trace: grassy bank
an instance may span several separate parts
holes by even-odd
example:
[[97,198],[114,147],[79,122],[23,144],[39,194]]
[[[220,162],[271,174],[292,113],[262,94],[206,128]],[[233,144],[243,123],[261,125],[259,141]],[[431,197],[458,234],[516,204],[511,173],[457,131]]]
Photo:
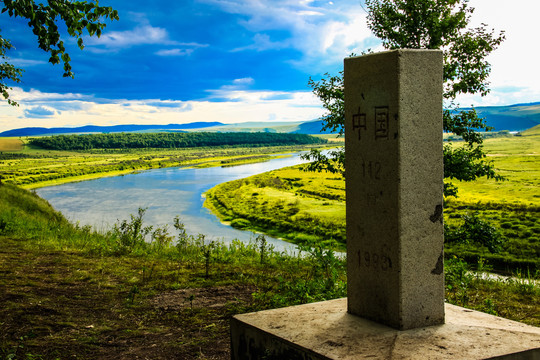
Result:
[[228,222],[234,227],[262,231],[275,237],[279,237],[291,242],[304,245],[317,244],[330,248],[345,250],[345,192],[343,179],[339,176],[326,173],[312,173],[301,171],[301,165],[273,171],[243,179],[220,184],[207,192],[205,205],[218,215],[222,221]]
[[[29,191],[5,183],[0,190],[0,357],[10,359],[61,359],[77,357],[86,359],[139,358],[166,359],[229,359],[229,321],[232,314],[317,301],[345,296],[346,282],[344,262],[319,249],[305,250],[302,258],[274,252],[266,243],[264,237],[257,237],[250,245],[237,242],[228,245],[206,241],[203,234],[196,237],[186,236],[181,221],[173,220],[175,232],[145,228],[143,210],[104,233],[97,233],[88,227],[81,228],[69,223],[45,201]],[[540,290],[537,284],[524,279],[486,281],[469,272],[464,263],[452,259],[447,265],[447,301],[540,327]],[[141,241],[143,233],[148,233],[153,242]]]
[[[502,247],[495,253],[487,247],[474,242],[463,244],[446,244],[446,252],[449,257],[456,255],[464,258],[475,265],[483,257],[499,271],[531,270],[534,274],[540,267],[540,135],[535,130],[518,136],[489,139],[485,141],[486,151],[506,180],[501,182],[483,179],[467,183],[458,183],[460,197],[446,199],[445,212],[445,224],[458,228],[464,224],[464,216],[476,217],[493,225],[503,242]],[[302,171],[302,166],[278,170],[219,185],[208,191],[206,205],[224,221],[230,222],[233,226],[260,231],[301,244],[313,243],[343,249],[345,242],[345,186],[343,178],[329,173],[312,173]]]
[[[87,180],[107,176],[115,176],[140,171],[158,168],[185,166],[207,167],[212,166],[228,166],[269,160],[272,154],[278,154],[308,150],[314,147],[324,147],[328,145],[308,145],[257,147],[220,147],[176,149],[135,149],[113,150],[65,151],[45,150],[26,145],[21,150],[0,152],[0,175],[4,182],[18,185],[28,188],[34,188],[59,184],[69,182]],[[10,145],[12,139],[2,138],[0,142],[0,147]]]

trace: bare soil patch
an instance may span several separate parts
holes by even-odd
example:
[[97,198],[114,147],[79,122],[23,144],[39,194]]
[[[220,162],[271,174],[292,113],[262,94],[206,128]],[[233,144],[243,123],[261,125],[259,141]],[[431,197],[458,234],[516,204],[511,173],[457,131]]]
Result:
[[149,284],[140,284],[138,288],[133,284],[133,274],[137,274],[140,264],[130,263],[133,259],[82,256],[78,253],[27,249],[21,241],[0,237],[0,358],[21,359],[72,359],[230,359],[229,323],[231,315],[249,307],[255,287],[249,286],[225,286],[172,290]]
[[169,311],[176,310],[176,311],[188,308],[193,309],[201,308],[216,309],[230,308],[236,306],[244,306],[252,302],[252,293],[256,292],[256,287],[252,286],[247,286],[231,285],[229,286],[222,286],[205,288],[187,289],[183,289],[161,294],[151,300],[155,307],[164,310]]

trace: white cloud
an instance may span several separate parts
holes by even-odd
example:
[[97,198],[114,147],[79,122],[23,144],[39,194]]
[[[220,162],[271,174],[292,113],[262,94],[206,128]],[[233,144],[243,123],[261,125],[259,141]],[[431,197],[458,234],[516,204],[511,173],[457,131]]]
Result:
[[249,45],[237,48],[231,50],[232,52],[236,52],[248,50],[262,51],[271,50],[281,49],[289,47],[289,41],[272,41],[269,35],[261,33],[256,33],[253,37],[253,43]]
[[[278,0],[273,1],[251,0],[199,0],[217,6],[226,12],[243,15],[239,23],[247,29],[255,33],[252,44],[244,47],[234,49],[233,51],[248,50],[255,50],[259,51],[286,48],[293,48],[300,51],[303,55],[303,59],[294,63],[300,67],[307,64],[311,66],[323,68],[329,64],[339,62],[346,56],[352,52],[360,52],[366,48],[365,41],[373,38],[366,24],[365,14],[358,1],[350,0],[343,1],[337,6],[331,2],[321,3],[310,1]],[[280,33],[284,30],[289,32],[289,37],[285,39],[281,38],[274,39],[267,33],[277,29]]]
[[18,58],[11,58],[8,62],[18,67],[23,67],[23,68],[40,65],[47,64],[47,61],[41,60],[24,59]]
[[63,94],[59,93],[45,93],[35,89],[31,89],[30,91],[23,91],[21,88],[15,87],[10,92],[11,97],[17,101],[23,103],[44,102],[58,100],[72,100],[85,98],[89,97],[81,94],[67,93]]
[[254,79],[250,77],[246,77],[248,78],[241,78],[233,80],[233,83],[237,85],[250,85],[254,83]]
[[86,39],[86,43],[90,45],[98,45],[113,49],[129,47],[136,45],[155,44],[175,44],[175,42],[169,39],[168,33],[166,29],[149,25],[137,26],[134,30],[120,31],[111,31],[104,34],[99,38],[94,37]]
[[156,52],[156,55],[161,56],[186,56],[191,55],[192,52],[193,54],[194,49],[183,49],[176,48],[172,49],[168,49],[160,50]]
[[[309,91],[292,92],[260,91],[239,90],[239,87],[251,84],[254,79],[244,78],[233,81],[237,87],[233,89],[224,88],[212,91],[207,99],[192,101],[159,100],[155,99],[139,100],[116,100],[96,99],[91,96],[76,94],[52,94],[35,91],[25,92],[18,88],[13,89],[21,106],[13,107],[4,102],[0,102],[0,111],[3,115],[0,119],[0,131],[26,127],[47,127],[120,124],[150,124],[187,123],[201,121],[219,121],[225,123],[254,122],[265,122],[271,119],[278,121],[309,121],[317,118],[323,113],[319,100]],[[40,113],[42,118],[36,118]]]
[[166,45],[171,46],[174,48],[160,50],[155,54],[159,56],[181,56],[190,55],[195,49],[209,46],[206,44],[201,44],[194,42],[182,42],[171,39],[169,32],[165,28],[152,26],[144,16],[144,14],[134,14],[130,14],[135,17],[138,22],[137,26],[131,30],[119,31],[108,31],[99,37],[89,37],[85,38],[85,44],[90,45],[87,50],[98,53],[141,45]]
[[506,105],[518,103],[540,101],[540,73],[537,69],[540,50],[534,43],[534,36],[538,31],[537,18],[540,11],[540,2],[536,0],[517,0],[510,5],[506,0],[470,0],[470,6],[476,9],[472,17],[472,26],[478,26],[482,23],[488,24],[490,29],[494,27],[495,31],[505,30],[506,39],[497,50],[487,57],[492,69],[490,79],[492,92],[484,98],[478,97],[464,96],[459,98],[460,102],[467,105],[471,103],[478,105]]

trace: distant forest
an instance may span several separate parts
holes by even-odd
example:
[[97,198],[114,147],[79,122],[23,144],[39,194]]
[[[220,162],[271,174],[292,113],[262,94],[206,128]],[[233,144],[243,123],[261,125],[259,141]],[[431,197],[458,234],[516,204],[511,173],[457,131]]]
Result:
[[181,148],[227,146],[248,146],[252,147],[315,144],[327,143],[327,140],[304,134],[270,133],[219,133],[198,132],[194,133],[125,133],[103,134],[73,135],[62,135],[46,137],[34,138],[28,142],[32,145],[51,150],[77,150],[155,148]]

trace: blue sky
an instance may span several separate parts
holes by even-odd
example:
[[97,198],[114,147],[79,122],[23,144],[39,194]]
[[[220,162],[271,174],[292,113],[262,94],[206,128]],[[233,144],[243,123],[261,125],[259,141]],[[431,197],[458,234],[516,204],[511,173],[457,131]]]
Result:
[[[120,21],[109,23],[101,38],[85,38],[86,48],[81,52],[70,38],[67,42],[76,79],[62,78],[62,67],[49,64],[47,54],[37,48],[36,40],[23,19],[11,19],[5,14],[0,14],[0,27],[3,36],[10,39],[15,47],[8,55],[15,64],[24,68],[23,83],[14,85],[13,98],[22,104],[17,108],[10,107],[4,102],[0,103],[0,131],[27,126],[53,127],[57,126],[104,125],[133,123],[148,124],[186,123],[196,121],[220,121],[226,123],[276,121],[309,121],[324,114],[320,102],[311,93],[307,83],[310,76],[318,80],[326,71],[334,74],[341,70],[343,58],[353,52],[380,48],[379,41],[370,34],[365,21],[366,15],[359,0],[314,1],[310,0],[188,0],[179,1],[102,0],[100,4],[114,7],[120,14]],[[540,3],[536,0],[517,0],[511,3],[500,0],[471,0],[470,4],[477,9],[472,20],[477,24],[485,22],[496,29],[506,31],[507,40],[490,59],[493,68],[491,79],[492,94],[484,98],[464,97],[459,99],[462,105],[504,105],[540,101],[540,76],[536,65],[539,52],[529,40],[539,35],[536,16],[540,11]]]

